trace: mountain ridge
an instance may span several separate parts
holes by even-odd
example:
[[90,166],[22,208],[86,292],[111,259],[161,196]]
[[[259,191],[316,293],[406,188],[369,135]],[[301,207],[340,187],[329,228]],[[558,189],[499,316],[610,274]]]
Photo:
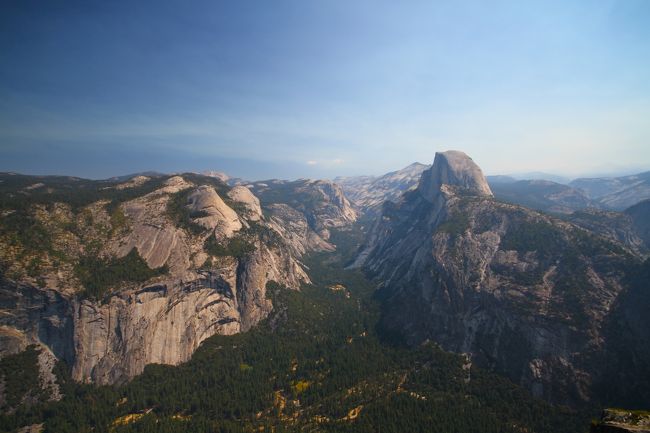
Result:
[[357,209],[363,214],[371,218],[375,216],[379,213],[384,202],[397,200],[402,193],[412,188],[416,187],[422,172],[430,166],[416,162],[399,170],[393,171],[380,176],[367,176],[337,177],[333,181],[340,184],[346,194]]
[[[243,186],[229,187],[220,179],[193,174],[154,177],[138,176],[126,180],[102,181],[5,175],[2,179],[0,234],[2,274],[2,303],[14,313],[1,319],[4,353],[14,353],[33,343],[47,347],[72,367],[72,378],[81,382],[116,383],[134,377],[149,363],[177,364],[186,361],[203,340],[216,333],[228,335],[248,330],[268,315],[272,307],[264,292],[270,280],[296,289],[310,280],[300,259],[305,253],[333,248],[326,241],[312,242],[314,226],[323,236],[330,227],[346,224],[356,218],[339,191],[327,184],[311,183],[302,186],[304,194],[310,194],[325,206],[299,210],[284,205],[293,218],[284,219],[262,208],[256,196]],[[286,236],[302,224],[305,236]],[[37,317],[28,311],[41,311]]]
[[587,193],[589,197],[598,200],[605,208],[616,210],[622,210],[631,206],[650,197],[650,170],[639,174],[609,178],[582,178],[573,180],[569,184],[570,186],[581,189]]
[[[596,396],[595,391],[606,375],[591,358],[600,356],[603,344],[603,335],[608,334],[609,318],[617,308],[614,301],[627,291],[640,289],[627,283],[629,276],[624,269],[640,266],[641,260],[617,245],[564,221],[519,206],[498,202],[481,187],[467,189],[467,185],[482,185],[485,180],[469,158],[458,167],[470,167],[462,176],[446,176],[443,163],[432,166],[443,169],[441,173],[424,174],[421,183],[432,185],[421,194],[417,191],[407,192],[401,201],[387,204],[371,229],[366,243],[355,263],[382,285],[381,294],[384,304],[383,324],[389,332],[396,332],[412,344],[432,339],[448,350],[471,353],[480,364],[500,371],[535,394],[550,400],[570,404],[583,404]],[[645,395],[636,387],[634,392]]]
[[[378,180],[361,179],[367,193],[376,193],[374,205],[364,209],[346,197],[346,187],[330,181],[304,179],[225,183],[222,178],[189,173],[157,177],[141,175],[115,181],[90,181],[78,178],[0,175],[0,232],[1,254],[0,307],[14,314],[0,317],[0,359],[32,355],[33,342],[37,345],[39,372],[51,398],[58,399],[70,392],[53,370],[58,358],[72,367],[71,378],[79,382],[125,386],[159,364],[184,365],[205,342],[258,332],[269,320],[272,330],[288,322],[285,306],[275,303],[281,286],[304,290],[321,271],[312,257],[349,264],[350,259],[379,285],[373,299],[381,301],[380,336],[408,343],[412,349],[432,345],[463,354],[463,365],[479,366],[500,374],[547,401],[581,407],[606,401],[635,406],[649,397],[650,379],[643,371],[650,357],[644,306],[650,304],[643,289],[647,248],[644,238],[648,210],[645,201],[623,213],[588,209],[559,218],[500,200],[475,162],[461,151],[438,152],[432,165],[413,164],[378,181],[374,192],[367,187]],[[326,289],[358,303],[336,272]],[[360,253],[351,254],[365,229],[369,230]],[[302,388],[313,381],[298,377],[288,386]],[[292,407],[287,390],[276,390],[287,406]],[[555,187],[550,181],[531,181],[528,185]],[[243,358],[238,368],[246,372],[251,366]],[[130,276],[126,280],[112,281],[116,273]],[[298,405],[291,416],[302,416]],[[321,413],[315,405],[309,413]],[[408,392],[421,395],[417,387]]]

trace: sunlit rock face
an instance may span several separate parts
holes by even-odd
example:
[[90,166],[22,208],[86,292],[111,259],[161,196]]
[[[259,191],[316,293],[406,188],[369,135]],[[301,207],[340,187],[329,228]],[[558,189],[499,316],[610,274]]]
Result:
[[[58,214],[43,212],[43,219],[52,225],[51,234],[56,242],[74,247],[68,249],[68,261],[74,265],[91,245],[96,255],[105,260],[127,256],[134,249],[150,269],[165,269],[164,273],[141,283],[116,283],[98,300],[82,295],[84,288],[71,267],[43,271],[46,288],[26,273],[22,276],[18,253],[13,257],[18,281],[2,278],[0,304],[8,312],[0,322],[0,339],[7,354],[20,352],[30,344],[37,344],[72,367],[72,376],[76,381],[106,384],[122,382],[142,372],[146,364],[157,363],[175,365],[188,360],[202,341],[215,334],[229,335],[249,330],[269,315],[273,306],[265,290],[271,280],[291,289],[298,289],[310,280],[301,263],[301,256],[309,251],[333,249],[331,245],[311,229],[305,214],[291,209],[285,212],[270,206],[266,216],[258,198],[245,186],[230,187],[216,180],[194,175],[187,179],[179,175],[156,181],[159,186],[139,195],[134,193],[107,213],[107,201],[99,201],[79,210],[85,223],[80,225],[69,206],[57,204]],[[317,191],[311,204],[311,224],[323,230],[348,224],[357,216],[337,188],[318,183],[301,186]],[[146,188],[151,179],[140,177],[107,188],[124,191]],[[182,225],[170,213],[170,202],[180,197],[180,211],[187,215]],[[247,246],[243,253],[229,250],[231,240]],[[60,231],[59,217],[75,231]],[[209,247],[211,243],[221,245],[217,254]],[[119,215],[119,226],[111,221]]]
[[258,221],[262,218],[262,211],[259,199],[247,188],[244,186],[239,185],[234,187],[229,191],[228,196],[233,200],[244,205],[247,220]]

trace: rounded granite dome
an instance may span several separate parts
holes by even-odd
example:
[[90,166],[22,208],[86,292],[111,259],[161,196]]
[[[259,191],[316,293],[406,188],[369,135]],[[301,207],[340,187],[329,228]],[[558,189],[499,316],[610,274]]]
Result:
[[477,195],[488,196],[493,196],[492,192],[479,166],[467,155],[460,151],[449,150],[451,151],[437,152],[435,156],[434,162],[431,168],[423,172],[418,188],[421,193],[427,200],[432,201],[438,196],[441,186],[445,184],[464,188]]

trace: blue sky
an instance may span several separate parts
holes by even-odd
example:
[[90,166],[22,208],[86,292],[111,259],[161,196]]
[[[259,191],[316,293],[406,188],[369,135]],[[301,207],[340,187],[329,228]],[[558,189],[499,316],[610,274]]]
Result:
[[645,0],[605,1],[281,1],[63,1],[5,0],[0,7],[0,171],[67,174],[98,178],[146,170],[173,172],[213,169],[252,179],[310,177],[383,173],[417,161],[431,163],[436,150],[463,149],[490,174],[545,171],[568,175],[650,170],[650,2]]

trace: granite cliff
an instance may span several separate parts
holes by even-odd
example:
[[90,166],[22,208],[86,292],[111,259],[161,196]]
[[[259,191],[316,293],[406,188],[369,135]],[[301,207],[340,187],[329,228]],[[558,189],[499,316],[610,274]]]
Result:
[[[639,369],[650,364],[647,351],[634,351],[640,358],[631,370],[604,369],[619,362],[607,357],[620,334],[637,327],[636,314],[622,305],[632,293],[645,293],[640,286],[631,282],[633,270],[641,268],[641,258],[612,237],[606,238],[568,222],[516,205],[501,202],[495,199],[479,167],[462,152],[451,151],[436,154],[433,166],[423,173],[417,189],[407,192],[396,203],[387,201],[354,265],[361,267],[381,285],[379,295],[383,300],[383,326],[385,331],[414,346],[430,339],[448,350],[469,354],[474,362],[500,372],[531,390],[533,394],[555,402],[581,404],[593,398],[595,389],[623,375],[632,382],[640,377],[647,380]],[[648,399],[647,391],[635,385],[636,398]],[[633,347],[646,347],[636,332]],[[617,332],[611,331],[614,321],[620,325]]]
[[267,316],[273,307],[266,295],[267,282],[273,281],[295,290],[310,280],[301,261],[303,253],[334,248],[327,242],[328,228],[343,226],[357,217],[335,185],[313,182],[302,186],[312,197],[311,207],[296,211],[282,203],[267,202],[264,211],[257,196],[244,186],[229,187],[219,178],[191,174],[94,181],[72,178],[33,177],[7,174],[2,176],[2,211],[0,223],[0,303],[3,313],[0,317],[0,356],[17,353],[34,344],[72,367],[72,377],[78,381],[104,384],[124,381],[140,373],[148,363],[177,364],[188,360],[202,341],[214,334],[233,334],[248,330]]

